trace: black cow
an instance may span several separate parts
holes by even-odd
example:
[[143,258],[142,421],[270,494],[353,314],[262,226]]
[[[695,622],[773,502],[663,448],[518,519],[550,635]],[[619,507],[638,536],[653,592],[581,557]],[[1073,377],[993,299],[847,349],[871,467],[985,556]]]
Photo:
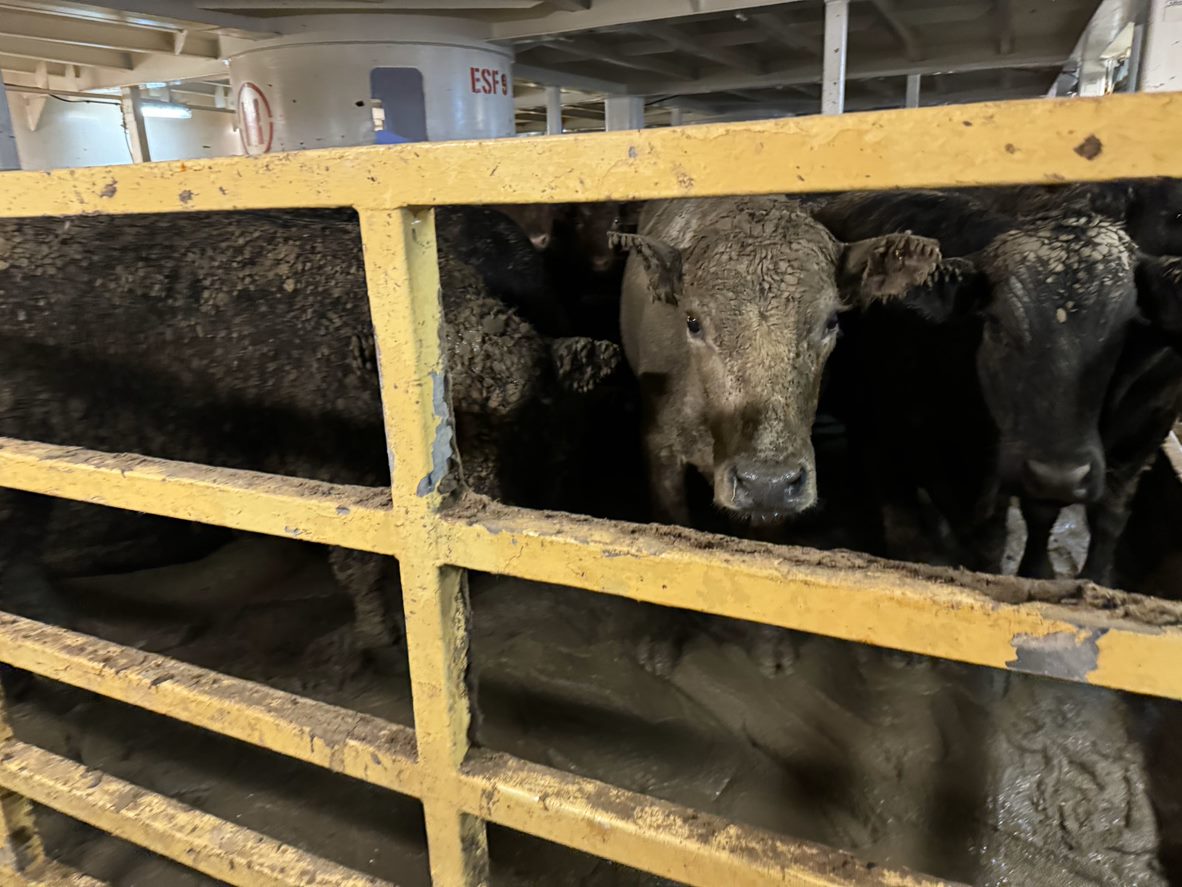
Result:
[[[0,303],[6,320],[0,352],[0,435],[354,484],[384,486],[389,476],[359,228],[350,212],[303,211],[0,221]],[[548,476],[558,426],[547,429],[548,405],[565,397],[582,397],[621,364],[617,348],[582,340],[546,340],[502,301],[489,295],[496,256],[479,255],[483,276],[456,256],[482,252],[466,235],[475,216],[456,210],[439,216],[440,268],[454,409],[468,480],[477,490],[513,500],[536,498],[558,483]],[[5,491],[0,496],[0,555],[11,556],[29,539],[38,540],[52,563],[81,563],[52,549],[78,550],[84,539],[43,533],[47,526],[86,527],[109,538],[112,520],[131,521],[130,534],[164,522]],[[369,649],[389,644],[396,616],[383,600],[396,584],[390,560],[334,553],[334,566],[355,601],[358,645]],[[88,520],[61,522],[53,513],[88,508]],[[103,569],[142,567],[106,562]]]
[[852,322],[844,360],[855,367],[859,384],[839,386],[861,406],[851,413],[851,426],[874,457],[870,474],[891,514],[915,514],[916,499],[926,494],[951,527],[959,549],[954,559],[980,569],[998,571],[1005,538],[1005,515],[1010,494],[1019,495],[1029,537],[1019,572],[1036,578],[1053,576],[1046,545],[1053,522],[1064,504],[1087,502],[1093,539],[1084,576],[1110,582],[1113,550],[1136,478],[1165,432],[1143,450],[1166,416],[1176,409],[1170,381],[1175,354],[1163,351],[1152,305],[1168,304],[1177,292],[1175,260],[1144,257],[1119,222],[1077,205],[1015,218],[998,212],[964,195],[925,192],[843,196],[830,201],[818,216],[842,238],[906,230],[939,238],[946,259],[931,282],[911,293],[904,306],[878,306],[862,320]]

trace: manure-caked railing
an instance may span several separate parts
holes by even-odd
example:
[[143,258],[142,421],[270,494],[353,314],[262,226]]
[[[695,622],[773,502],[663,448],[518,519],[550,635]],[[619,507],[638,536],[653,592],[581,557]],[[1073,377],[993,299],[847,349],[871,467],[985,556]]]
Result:
[[[702,546],[702,538],[442,496],[450,446],[432,206],[455,204],[586,201],[867,189],[1044,183],[1182,174],[1182,97],[1135,95],[1091,99],[1014,102],[540,139],[359,148],[134,166],[0,174],[0,215],[11,217],[354,206],[360,217],[392,477],[389,503],[371,490],[7,439],[0,440],[0,485],[27,491],[395,556],[400,559],[415,730],[13,615],[0,614],[1,662],[422,800],[432,876],[437,885],[464,887],[488,882],[485,822],[492,822],[692,885],[918,885],[938,882],[499,753],[468,746],[466,569],[509,575],[1003,669],[1008,668],[1182,700],[1182,628],[1138,618],[1133,609],[1089,605],[1087,594],[1061,603],[1015,602],[1006,581],[808,559],[769,547]],[[46,857],[30,812],[35,801],[233,885],[357,885],[383,882],[14,739],[0,700],[0,883],[99,883]]]

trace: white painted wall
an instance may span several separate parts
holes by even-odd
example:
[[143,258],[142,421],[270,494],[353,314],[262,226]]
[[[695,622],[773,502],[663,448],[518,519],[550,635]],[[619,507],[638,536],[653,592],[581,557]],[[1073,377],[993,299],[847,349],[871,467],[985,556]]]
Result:
[[[131,162],[119,106],[112,103],[68,102],[51,99],[46,103],[36,130],[30,131],[23,98],[14,92],[9,95],[17,146],[23,168],[37,170],[54,168],[122,164]],[[195,109],[190,120],[149,118],[145,121],[152,160],[177,160],[242,153],[232,114]]]
[[1182,0],[1151,0],[1150,4],[1141,73],[1141,87],[1147,91],[1182,91]]

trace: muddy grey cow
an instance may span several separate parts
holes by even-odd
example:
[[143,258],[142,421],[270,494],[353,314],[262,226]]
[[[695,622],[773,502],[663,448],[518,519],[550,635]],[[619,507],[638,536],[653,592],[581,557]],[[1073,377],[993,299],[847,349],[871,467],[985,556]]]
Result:
[[[381,418],[377,360],[366,292],[360,231],[352,212],[295,211],[6,221],[0,224],[0,306],[8,319],[0,336],[0,435],[366,486],[389,484],[389,464]],[[450,394],[468,484],[483,494],[544,506],[562,479],[550,457],[554,442],[534,451],[521,441],[537,438],[555,406],[562,406],[568,432],[579,405],[619,364],[615,346],[574,338],[546,340],[492,291],[510,273],[497,264],[496,240],[468,240],[473,228],[448,210],[439,214],[440,283],[445,315]],[[173,523],[0,489],[0,573],[18,557],[28,558],[54,576],[96,568],[92,552],[101,552],[100,569],[143,569],[143,551],[157,557],[160,545],[135,544],[145,538],[173,539]],[[355,605],[355,645],[365,651],[389,647],[399,618],[393,560],[337,549],[329,558]],[[221,540],[201,537],[168,547],[188,558]],[[547,478],[547,491],[535,493],[539,476]]]
[[1148,389],[1166,382],[1143,364],[1141,354],[1161,332],[1143,308],[1170,303],[1163,293],[1174,292],[1173,261],[1143,256],[1120,223],[1075,206],[1015,217],[995,212],[964,195],[912,192],[847,196],[833,200],[817,214],[842,237],[906,230],[937,235],[946,257],[930,280],[898,304],[868,313],[862,326],[851,329],[837,364],[853,364],[836,373],[843,395],[852,399],[851,426],[869,460],[868,482],[875,484],[891,521],[926,499],[951,529],[953,560],[984,570],[1000,570],[1009,497],[1018,495],[1029,533],[1020,573],[1041,579],[1054,575],[1046,549],[1052,525],[1064,505],[1087,503],[1092,537],[1085,577],[1110,581],[1112,554],[1143,457],[1133,454],[1146,431],[1137,430],[1132,442],[1124,430],[1161,422],[1159,416],[1138,416],[1139,404],[1149,403]]
[[926,279],[940,259],[936,241],[903,233],[845,243],[837,240],[795,202],[780,196],[669,201],[650,204],[641,213],[637,233],[615,235],[616,242],[630,251],[622,294],[621,329],[626,356],[642,387],[646,417],[645,444],[655,519],[688,525],[691,521],[686,486],[688,469],[698,471],[713,487],[713,502],[727,514],[757,527],[773,526],[810,508],[817,501],[817,481],[810,437],[824,365],[836,341],[841,311],[899,295]]

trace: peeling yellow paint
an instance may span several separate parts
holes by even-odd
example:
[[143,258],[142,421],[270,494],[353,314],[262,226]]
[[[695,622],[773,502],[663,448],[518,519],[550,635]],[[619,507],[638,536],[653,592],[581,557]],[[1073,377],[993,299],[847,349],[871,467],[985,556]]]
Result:
[[[468,745],[466,568],[497,572],[999,668],[1012,668],[1182,700],[1182,612],[1162,603],[1150,618],[1135,600],[1085,586],[1060,588],[1044,602],[1030,602],[1011,581],[797,551],[660,528],[633,526],[453,500],[451,429],[443,381],[439,285],[431,205],[616,199],[1027,183],[1182,175],[1182,96],[1158,94],[949,107],[547,139],[373,147],[110,168],[0,173],[0,216],[353,206],[360,214],[393,478],[391,490],[372,490],[0,439],[0,480],[18,489],[400,557],[416,732],[185,665],[0,614],[0,660],[423,800],[433,878],[441,887],[472,887],[488,883],[485,819],[693,885],[935,885],[931,878],[868,865],[839,851],[792,840]],[[0,831],[25,838],[22,794],[233,884],[375,884],[374,880],[15,741],[4,729],[0,699]],[[96,883],[30,854],[23,860],[0,850],[0,883]]]

